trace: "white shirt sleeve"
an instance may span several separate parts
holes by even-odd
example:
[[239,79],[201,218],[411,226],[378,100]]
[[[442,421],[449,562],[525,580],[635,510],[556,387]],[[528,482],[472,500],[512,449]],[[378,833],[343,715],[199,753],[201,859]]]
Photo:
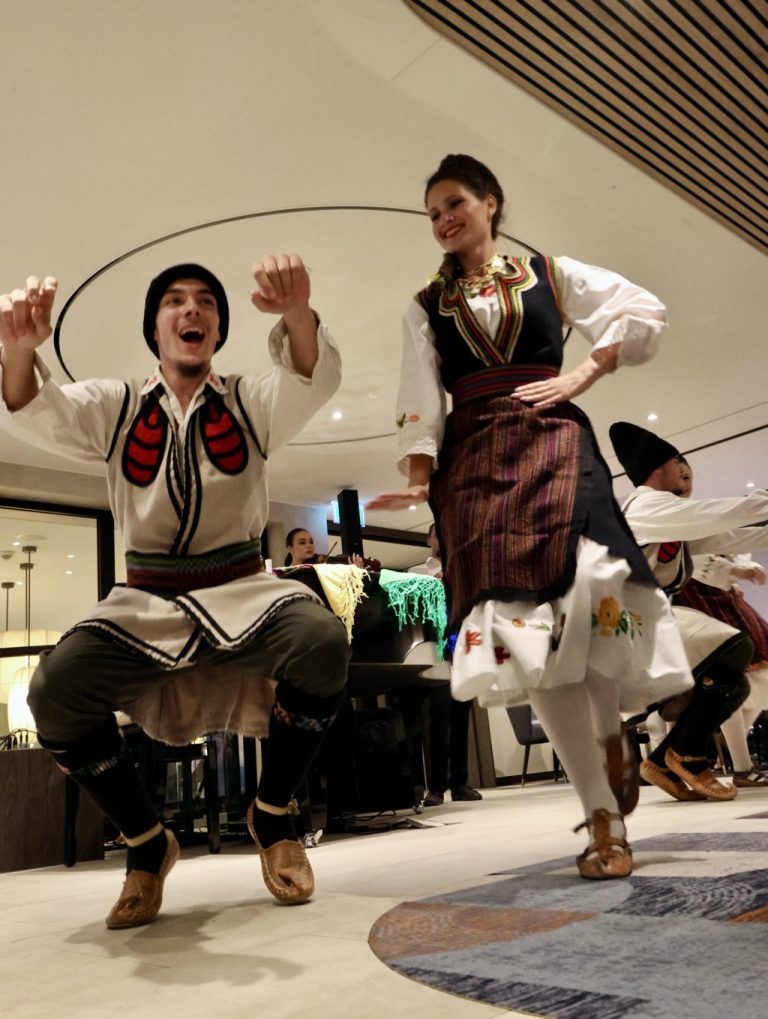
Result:
[[442,440],[446,414],[446,397],[439,374],[439,356],[434,345],[434,337],[425,309],[414,299],[406,311],[403,322],[403,343],[399,392],[396,407],[396,422],[398,430],[399,471],[408,476],[408,456],[412,454],[430,455],[435,463]]
[[670,541],[688,541],[691,556],[709,552],[725,554],[735,551],[748,551],[768,547],[768,527],[754,526],[768,520],[768,491],[756,490],[746,497],[699,500],[682,498],[672,493],[639,486],[626,508],[626,517],[636,539],[640,545]]
[[732,573],[735,563],[732,558],[715,554],[693,556],[693,569],[692,578],[700,582],[729,592],[733,585]]
[[650,292],[634,284],[615,272],[586,264],[565,256],[555,259],[559,270],[561,307],[565,323],[574,327],[597,349],[619,344],[618,365],[637,365],[649,360],[657,353],[659,336],[667,323],[665,305]]
[[126,384],[118,380],[88,380],[59,386],[52,378],[40,355],[35,353],[35,370],[40,387],[36,396],[25,406],[10,414],[13,427],[23,433],[24,438],[42,448],[51,449],[74,460],[104,462],[109,452],[126,395]]
[[287,330],[282,318],[272,330],[269,337],[269,351],[276,368],[264,375],[243,377],[240,388],[265,456],[292,439],[337,390],[341,380],[341,357],[330,332],[321,322],[318,326],[318,358],[310,379],[298,373],[292,363]]

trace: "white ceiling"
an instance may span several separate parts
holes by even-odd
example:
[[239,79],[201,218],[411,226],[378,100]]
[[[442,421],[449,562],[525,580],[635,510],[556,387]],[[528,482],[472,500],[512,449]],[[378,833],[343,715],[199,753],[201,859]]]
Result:
[[[344,382],[332,405],[271,462],[271,497],[283,503],[323,506],[346,486],[359,489],[361,502],[396,485],[393,409],[398,373],[401,311],[440,259],[421,209],[423,182],[447,151],[468,151],[493,166],[506,188],[510,254],[533,248],[612,268],[657,292],[668,305],[671,324],[655,362],[608,377],[578,401],[591,416],[606,454],[608,424],[622,417],[642,424],[651,410],[660,416],[653,427],[686,451],[766,424],[765,255],[553,111],[438,35],[398,0],[102,0],[4,0],[0,58],[4,82],[0,290],[22,285],[27,273],[56,274],[60,282],[57,310],[93,273],[129,254],[78,294],[61,327],[62,352],[73,375],[144,375],[150,364],[140,330],[144,290],[152,274],[177,260],[200,260],[225,280],[232,307],[232,334],[217,363],[219,370],[250,371],[266,365],[267,322],[248,303],[250,262],[272,249],[301,251],[312,270],[313,302],[334,333],[344,356]],[[0,493],[69,499],[73,479],[33,468],[72,472],[73,464],[25,444],[4,425],[0,430]],[[766,430],[693,456],[698,495],[741,495],[748,480],[764,485]],[[369,514],[370,524],[424,530],[429,511]],[[583,359],[587,347],[576,334],[569,342],[569,364]],[[329,420],[334,408],[345,413],[340,423]],[[99,471],[79,465],[81,476]]]

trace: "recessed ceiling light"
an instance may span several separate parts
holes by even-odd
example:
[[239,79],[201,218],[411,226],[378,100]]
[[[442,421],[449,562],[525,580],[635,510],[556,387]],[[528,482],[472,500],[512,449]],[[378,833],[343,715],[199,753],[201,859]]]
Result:
[[647,420],[650,421],[654,421],[658,420],[658,414],[652,412],[647,415]]
[[75,554],[68,554],[65,556],[69,559],[73,559],[76,557]]
[[332,412],[331,416],[333,420],[338,421],[343,419],[343,413],[337,410]]
[[410,505],[408,508],[409,510],[414,511],[417,509],[417,505],[413,504],[415,505]]
[[73,571],[71,570],[66,570],[65,573],[65,575],[73,575]]
[[755,483],[753,482],[748,482],[746,485],[747,488],[753,488],[755,487]]
[[12,542],[13,547],[17,547],[21,545],[21,541],[17,540],[16,540]]

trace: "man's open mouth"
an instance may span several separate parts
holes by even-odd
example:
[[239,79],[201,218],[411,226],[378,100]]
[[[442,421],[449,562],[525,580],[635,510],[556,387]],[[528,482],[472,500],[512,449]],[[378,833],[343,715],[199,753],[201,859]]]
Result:
[[204,338],[204,334],[202,330],[193,328],[189,328],[181,331],[179,335],[182,340],[186,342],[201,342]]

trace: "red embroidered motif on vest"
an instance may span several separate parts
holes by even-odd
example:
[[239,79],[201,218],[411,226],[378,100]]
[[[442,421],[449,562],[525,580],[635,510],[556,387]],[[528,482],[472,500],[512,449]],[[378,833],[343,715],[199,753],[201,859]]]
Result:
[[168,423],[155,397],[150,397],[139,412],[130,427],[123,451],[122,460],[123,473],[127,480],[140,487],[147,487],[156,477],[163,459],[166,441]]
[[667,542],[661,543],[658,553],[658,561],[663,564],[666,564],[674,560],[680,550],[681,542],[677,541],[678,542]]
[[201,431],[204,447],[211,462],[222,473],[232,475],[240,473],[248,463],[248,452],[244,433],[221,399],[217,397],[210,397],[201,410]]

